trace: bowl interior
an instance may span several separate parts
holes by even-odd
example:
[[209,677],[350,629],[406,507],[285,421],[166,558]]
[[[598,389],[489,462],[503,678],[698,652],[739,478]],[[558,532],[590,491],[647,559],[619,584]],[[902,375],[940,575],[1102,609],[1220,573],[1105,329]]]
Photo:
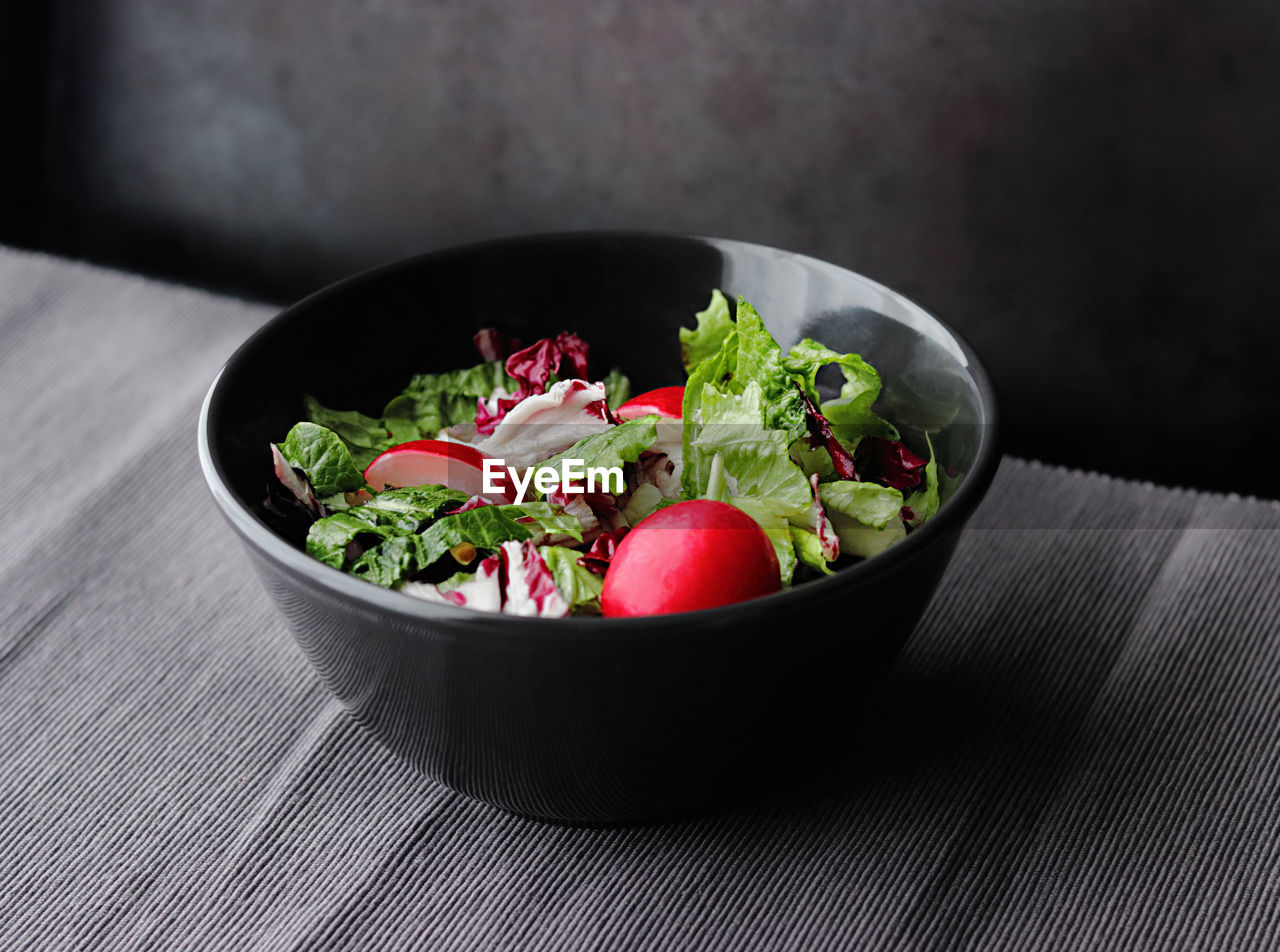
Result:
[[918,449],[928,428],[941,462],[961,477],[948,486],[955,493],[990,452],[993,413],[986,375],[964,343],[942,324],[902,297],[855,273],[799,255],[735,241],[636,234],[583,233],[505,240],[434,253],[367,272],[320,291],[286,310],[242,346],[228,363],[209,401],[206,428],[210,463],[233,497],[248,509],[263,498],[271,470],[266,448],[303,416],[302,396],[309,393],[331,408],[359,410],[375,416],[415,373],[449,370],[479,362],[471,337],[475,330],[490,325],[528,342],[564,329],[576,330],[591,346],[592,369],[600,375],[617,365],[631,377],[633,392],[683,382],[677,334],[706,303],[713,288],[751,300],[784,349],[808,335],[838,351],[858,352],[881,372],[884,384],[879,407]]

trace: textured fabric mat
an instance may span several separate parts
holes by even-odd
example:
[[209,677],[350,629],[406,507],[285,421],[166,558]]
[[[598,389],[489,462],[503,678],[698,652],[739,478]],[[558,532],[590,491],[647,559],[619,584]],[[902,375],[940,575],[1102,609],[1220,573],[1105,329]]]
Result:
[[462,798],[404,769],[325,696],[206,494],[194,451],[197,407],[218,366],[270,309],[40,256],[0,249],[0,475],[10,494],[0,538],[0,949],[794,949],[1273,948],[1280,944],[1280,515],[1277,504],[1162,489],[1007,459],[931,609],[840,760],[788,794],[678,823],[619,830],[572,829],[515,818]]

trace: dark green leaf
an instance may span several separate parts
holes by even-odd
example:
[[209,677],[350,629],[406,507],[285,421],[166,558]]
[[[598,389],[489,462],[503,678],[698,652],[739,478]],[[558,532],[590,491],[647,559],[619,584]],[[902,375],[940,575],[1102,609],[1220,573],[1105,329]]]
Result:
[[363,489],[366,484],[361,471],[355,464],[346,446],[336,433],[322,426],[308,422],[301,422],[293,427],[280,447],[284,459],[291,466],[304,472],[317,495],[321,497]]
[[518,386],[506,373],[502,362],[495,361],[451,372],[415,376],[403,392],[389,402],[384,410],[385,421],[397,442],[423,438],[434,438],[440,430],[449,426],[474,420],[479,399],[486,399],[499,387],[513,394]]
[[346,445],[356,467],[363,471],[377,455],[394,445],[384,423],[356,411],[335,411],[323,406],[314,397],[307,395],[304,399],[307,416],[311,422],[329,429],[336,433]]

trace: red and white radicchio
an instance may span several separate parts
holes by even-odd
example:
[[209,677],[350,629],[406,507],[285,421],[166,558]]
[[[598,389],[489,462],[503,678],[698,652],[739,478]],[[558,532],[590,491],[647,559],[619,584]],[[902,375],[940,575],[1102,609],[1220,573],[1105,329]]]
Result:
[[534,545],[528,541],[509,541],[502,543],[500,550],[504,565],[505,585],[505,599],[502,609],[503,613],[531,617],[564,617],[570,613],[570,605],[556,585],[549,569]]
[[474,577],[446,591],[442,591],[434,584],[415,582],[405,583],[400,590],[405,593],[431,602],[460,606],[488,612],[498,612],[502,611],[501,557],[496,553],[478,563]]
[[527,467],[547,459],[588,436],[608,430],[611,425],[603,383],[591,383],[578,379],[557,381],[546,393],[535,394],[522,400],[508,411],[486,439],[475,445],[485,455],[504,459],[507,466]]
[[427,601],[464,607],[484,611],[532,617],[564,617],[570,613],[570,605],[556,585],[549,569],[533,543],[527,540],[503,542],[497,552],[478,563],[475,577],[443,592],[436,584],[410,582],[402,586],[401,591]]
[[823,558],[830,562],[838,558],[840,551],[839,538],[832,524],[826,514],[821,499],[819,487],[819,477],[817,473],[809,476],[813,494],[810,517],[813,524],[813,530],[816,534],[820,543]]

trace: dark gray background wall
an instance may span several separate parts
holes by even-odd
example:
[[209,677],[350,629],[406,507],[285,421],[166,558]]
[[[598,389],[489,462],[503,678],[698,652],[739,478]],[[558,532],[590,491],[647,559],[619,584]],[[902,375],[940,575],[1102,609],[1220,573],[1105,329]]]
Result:
[[1280,392],[1270,368],[1280,357],[1280,286],[1274,264],[1280,231],[1280,4],[1251,0],[1231,4],[1132,0],[775,2],[695,3],[592,0],[534,3],[398,0],[57,0],[45,84],[30,100],[49,104],[24,116],[40,154],[34,211],[10,214],[4,238],[282,302],[359,268],[443,245],[527,231],[619,227],[724,235],[798,250],[854,268],[906,293],[961,330],[986,359],[1005,398],[1011,450],[1129,475],[1277,495],[1273,473],[1261,466]]

